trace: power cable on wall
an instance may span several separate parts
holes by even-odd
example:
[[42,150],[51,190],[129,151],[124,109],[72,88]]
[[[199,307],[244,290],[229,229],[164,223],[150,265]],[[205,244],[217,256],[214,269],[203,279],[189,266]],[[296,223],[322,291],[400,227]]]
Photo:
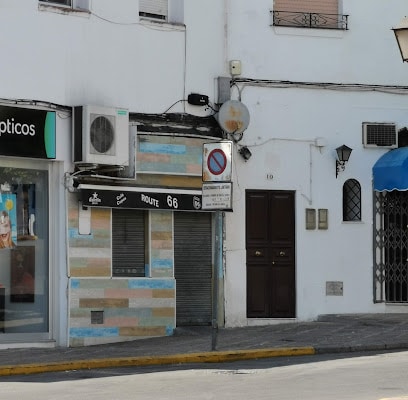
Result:
[[266,87],[273,88],[298,88],[321,89],[347,91],[361,91],[368,92],[367,91],[406,95],[408,91],[408,86],[400,85],[381,85],[367,84],[345,83],[321,82],[294,81],[272,80],[267,80],[244,78],[236,78],[231,81],[231,87],[240,84],[244,87],[239,89],[239,94],[241,94],[244,88],[248,86]]

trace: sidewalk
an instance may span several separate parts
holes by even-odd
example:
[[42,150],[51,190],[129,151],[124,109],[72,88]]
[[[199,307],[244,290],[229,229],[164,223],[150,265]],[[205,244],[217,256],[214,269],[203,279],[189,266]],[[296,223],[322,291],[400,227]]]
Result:
[[33,348],[0,350],[0,376],[15,375],[68,370],[126,366],[137,366],[205,362],[223,362],[236,360],[273,357],[378,350],[408,350],[408,314],[355,314],[351,315],[326,315],[313,322],[298,322],[267,326],[235,328],[219,328],[216,337],[216,350],[212,351],[214,333],[211,327],[194,327],[178,328],[173,336],[147,339],[115,344],[70,348]]

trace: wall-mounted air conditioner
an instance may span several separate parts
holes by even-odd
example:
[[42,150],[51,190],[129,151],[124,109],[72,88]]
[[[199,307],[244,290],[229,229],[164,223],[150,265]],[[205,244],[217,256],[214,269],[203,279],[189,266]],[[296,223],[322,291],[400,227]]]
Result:
[[90,0],[40,0],[40,5],[69,8],[75,10],[85,11],[90,11]]
[[362,126],[363,130],[363,146],[366,148],[398,148],[398,134],[396,124],[392,123],[374,123],[364,122]]
[[73,162],[80,164],[115,165],[122,166],[129,166],[129,113],[127,109],[88,105],[73,107]]

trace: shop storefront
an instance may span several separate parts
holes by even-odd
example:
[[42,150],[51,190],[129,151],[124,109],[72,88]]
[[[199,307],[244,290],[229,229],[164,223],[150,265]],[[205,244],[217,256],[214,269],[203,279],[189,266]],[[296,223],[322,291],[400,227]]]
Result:
[[[210,325],[212,320],[215,240],[214,213],[202,209],[202,163],[203,143],[213,140],[196,127],[203,120],[179,116],[169,117],[157,116],[133,115],[130,119],[130,124],[138,127],[135,152],[136,176],[132,178],[101,176],[83,168],[75,177],[76,189],[68,194],[68,271],[69,279],[68,330],[70,346],[83,346],[132,340],[146,337],[172,335],[176,326],[189,325]],[[218,132],[208,124],[207,132]],[[144,121],[144,117],[155,120]],[[220,325],[223,318],[220,312]]]
[[25,342],[52,342],[55,332],[53,328],[51,298],[54,289],[51,278],[57,275],[58,263],[51,263],[51,259],[56,261],[55,252],[49,250],[56,241],[51,214],[59,195],[58,189],[51,186],[57,173],[59,163],[55,162],[56,154],[56,112],[36,109],[5,106],[0,106],[0,343]]

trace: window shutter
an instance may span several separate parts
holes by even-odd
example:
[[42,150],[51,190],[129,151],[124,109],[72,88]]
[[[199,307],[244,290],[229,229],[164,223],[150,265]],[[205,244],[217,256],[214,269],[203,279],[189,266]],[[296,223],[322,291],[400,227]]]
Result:
[[334,14],[338,14],[338,0],[274,0],[274,11],[302,12],[317,13]]
[[139,0],[139,15],[146,17],[159,19],[163,20],[167,20],[168,12],[168,0]]
[[125,209],[112,209],[112,272],[113,276],[130,276],[145,277],[145,211]]

